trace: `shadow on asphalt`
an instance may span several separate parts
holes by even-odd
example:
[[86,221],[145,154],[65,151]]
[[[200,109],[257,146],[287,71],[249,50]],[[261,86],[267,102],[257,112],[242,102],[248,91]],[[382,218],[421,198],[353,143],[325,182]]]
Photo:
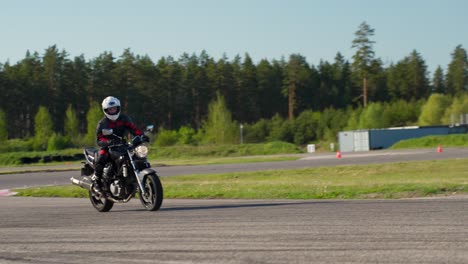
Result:
[[[425,203],[424,199],[399,199],[395,200],[389,199],[358,199],[340,200],[327,199],[323,200],[311,200],[284,202],[273,203],[269,202],[262,203],[240,204],[209,205],[203,206],[177,206],[165,208],[163,203],[162,208],[155,212],[189,211],[202,210],[232,209],[241,208],[255,208],[283,206],[310,205],[329,204],[327,205],[346,204],[351,203],[355,204],[366,205],[380,203],[384,202],[387,203],[391,203],[395,202],[400,203]],[[118,208],[118,207],[107,213],[130,212],[144,212],[148,210],[141,208]],[[462,202],[467,202],[465,201],[459,201]]]
[[[165,211],[181,211],[204,210],[228,209],[243,208],[250,208],[269,207],[291,205],[315,204],[324,203],[319,201],[318,201],[305,201],[301,202],[295,202],[273,203],[264,203],[242,204],[216,205],[198,206],[185,206],[173,207],[165,208],[163,207],[156,212]],[[148,211],[144,208],[126,209],[118,208],[109,212],[110,213],[114,212],[135,211]]]
[[179,207],[165,208],[161,208],[160,211],[181,211],[202,210],[221,209],[242,208],[247,208],[268,207],[280,206],[289,205],[297,205],[308,204],[313,203],[310,201],[306,202],[306,201],[302,202],[296,202],[274,203],[265,203],[245,204],[241,204],[219,205],[200,206],[186,207]]

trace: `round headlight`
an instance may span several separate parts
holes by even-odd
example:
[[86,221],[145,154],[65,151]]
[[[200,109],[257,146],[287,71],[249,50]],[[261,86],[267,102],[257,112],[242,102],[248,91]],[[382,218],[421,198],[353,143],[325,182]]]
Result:
[[144,145],[141,145],[137,147],[136,146],[135,151],[136,155],[140,158],[146,158],[148,154],[148,147]]

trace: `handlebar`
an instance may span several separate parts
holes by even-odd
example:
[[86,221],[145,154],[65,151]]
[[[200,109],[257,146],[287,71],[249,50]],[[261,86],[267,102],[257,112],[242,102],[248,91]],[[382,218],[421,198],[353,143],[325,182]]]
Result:
[[149,137],[145,135],[141,135],[133,137],[132,141],[128,143],[125,143],[125,142],[122,138],[114,134],[110,135],[113,136],[117,138],[119,142],[120,143],[114,143],[112,139],[111,143],[107,146],[110,148],[115,147],[125,146],[129,148],[130,149],[132,149],[142,144],[142,143],[149,142]]

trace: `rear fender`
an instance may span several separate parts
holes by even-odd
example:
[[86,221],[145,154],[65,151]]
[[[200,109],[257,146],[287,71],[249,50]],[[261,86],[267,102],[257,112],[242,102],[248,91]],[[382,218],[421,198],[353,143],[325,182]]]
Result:
[[87,154],[85,151],[85,158],[87,163],[90,164],[94,164],[94,162],[96,158],[94,155]]
[[85,163],[81,169],[81,175],[84,176],[89,176],[93,174],[94,172],[94,167],[87,163]]

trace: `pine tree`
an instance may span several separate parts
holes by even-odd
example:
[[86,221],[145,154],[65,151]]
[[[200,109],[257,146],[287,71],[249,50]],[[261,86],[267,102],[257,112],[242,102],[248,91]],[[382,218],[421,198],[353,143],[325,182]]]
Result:
[[317,73],[318,77],[317,90],[315,93],[313,107],[308,108],[322,110],[334,104],[334,101],[337,97],[339,92],[338,91],[337,83],[335,79],[336,73],[334,66],[328,62],[324,61],[320,61],[319,65],[317,67]]
[[99,101],[106,97],[110,95],[119,96],[120,92],[115,89],[115,80],[114,80],[116,64],[114,60],[113,54],[110,52],[105,52],[94,59],[90,63],[91,72],[90,77],[90,81],[87,87],[86,97],[86,102],[95,101]]
[[423,59],[419,53],[414,49],[413,52],[409,55],[408,60],[408,75],[409,87],[411,87],[410,94],[410,98],[417,100],[422,98],[426,98],[430,92],[429,87],[429,81],[427,77],[427,67]]
[[444,77],[443,69],[439,65],[436,69],[433,76],[432,83],[432,92],[436,93],[445,94],[446,92],[445,82]]
[[140,96],[139,100],[136,102],[132,102],[132,109],[139,109],[135,112],[142,113],[137,116],[131,113],[133,121],[141,125],[144,121],[145,124],[160,124],[159,119],[160,118],[159,113],[162,113],[161,106],[157,102],[156,98],[160,92],[158,84],[157,86],[160,73],[152,60],[148,56],[144,56],[137,59],[135,66],[137,69],[135,84],[136,91],[133,91]]
[[[227,108],[230,110],[234,119],[238,118],[240,114],[238,110],[237,97],[238,92],[237,89],[237,82],[236,77],[239,71],[239,67],[233,63],[229,62],[228,58],[224,55],[223,57],[216,62],[216,65],[212,64],[207,65],[207,75],[209,82],[212,86],[209,95],[210,100],[214,97],[214,93],[219,92],[225,99]],[[207,109],[207,103],[202,108]]]
[[121,102],[123,110],[124,108],[127,113],[132,113],[136,118],[140,113],[136,109],[138,106],[139,99],[139,95],[135,91],[135,85],[137,77],[136,69],[135,65],[136,59],[134,55],[130,49],[125,49],[123,53],[116,62],[112,74],[113,83],[114,87],[114,91],[110,94],[119,98]]
[[43,59],[43,65],[44,69],[43,76],[47,85],[47,99],[44,103],[50,112],[53,123],[53,127],[55,131],[63,131],[63,122],[65,118],[65,113],[67,105],[63,103],[62,98],[67,97],[64,72],[65,65],[69,63],[68,56],[65,51],[59,51],[55,44],[46,49]]
[[285,100],[281,93],[282,87],[282,70],[277,61],[272,64],[267,60],[263,58],[257,66],[257,74],[256,78],[258,83],[258,107],[262,118],[270,118],[277,113],[284,114],[286,109],[285,104]]
[[204,106],[208,104],[209,96],[211,88],[211,81],[208,76],[208,68],[212,72],[215,68],[213,60],[203,51],[200,56],[184,54],[179,61],[184,69],[182,77],[182,93],[186,95],[182,105],[179,106],[180,111],[185,114],[183,117],[185,124],[190,124],[197,128],[200,128],[203,116],[207,113]]
[[387,84],[389,95],[391,100],[397,100],[401,98],[407,98],[409,89],[408,84],[406,81],[406,63],[402,60],[395,64],[390,65],[387,71]]
[[334,100],[333,106],[337,108],[343,108],[350,104],[352,100],[352,90],[353,86],[351,81],[351,71],[349,62],[345,60],[342,54],[338,52],[335,57],[335,61],[333,65],[333,77],[337,92],[336,96]]
[[468,90],[468,62],[467,53],[465,49],[460,45],[458,45],[452,54],[452,60],[449,65],[447,72],[446,81],[447,89],[448,93],[454,95]]
[[[41,60],[37,51],[32,55],[27,51],[26,57],[15,65],[11,65],[7,62],[4,66],[5,89],[0,96],[1,102],[1,106],[11,121],[8,125],[10,136],[14,138],[18,137],[20,138],[29,136],[34,134],[34,117],[40,105],[45,105],[49,98],[47,97],[46,86],[43,76],[43,68]],[[22,107],[18,107],[17,101],[11,98],[21,98]]]
[[252,122],[258,120],[260,117],[260,110],[258,107],[258,87],[256,75],[257,70],[249,54],[245,54],[244,60],[241,66],[239,90],[237,101],[239,108],[239,121],[244,122]]
[[383,62],[379,59],[374,59],[371,63],[369,70],[369,76],[367,84],[368,101],[377,101],[381,102],[389,100],[389,97],[387,83],[387,75],[385,70],[383,66]]
[[297,102],[296,94],[298,90],[303,89],[308,86],[310,80],[309,67],[304,57],[298,54],[292,54],[285,68],[285,75],[284,80],[283,93],[288,99],[288,119],[293,120],[295,116],[294,112],[297,106]]
[[8,134],[7,123],[6,116],[4,111],[0,109],[0,142],[6,141],[8,138]]
[[417,100],[425,98],[429,95],[430,91],[429,81],[427,77],[427,68],[424,61],[418,52],[414,50],[411,54],[400,61],[395,65],[390,66],[388,70],[387,83],[390,97],[395,100],[402,98]]
[[371,28],[366,22],[362,22],[359,27],[358,31],[355,32],[355,38],[352,43],[352,48],[358,49],[353,57],[354,61],[352,65],[355,72],[359,77],[362,81],[363,93],[362,92],[363,100],[363,106],[366,107],[367,105],[367,80],[369,76],[369,68],[374,57],[374,52],[372,47],[375,42],[369,39],[374,35],[374,29]]

